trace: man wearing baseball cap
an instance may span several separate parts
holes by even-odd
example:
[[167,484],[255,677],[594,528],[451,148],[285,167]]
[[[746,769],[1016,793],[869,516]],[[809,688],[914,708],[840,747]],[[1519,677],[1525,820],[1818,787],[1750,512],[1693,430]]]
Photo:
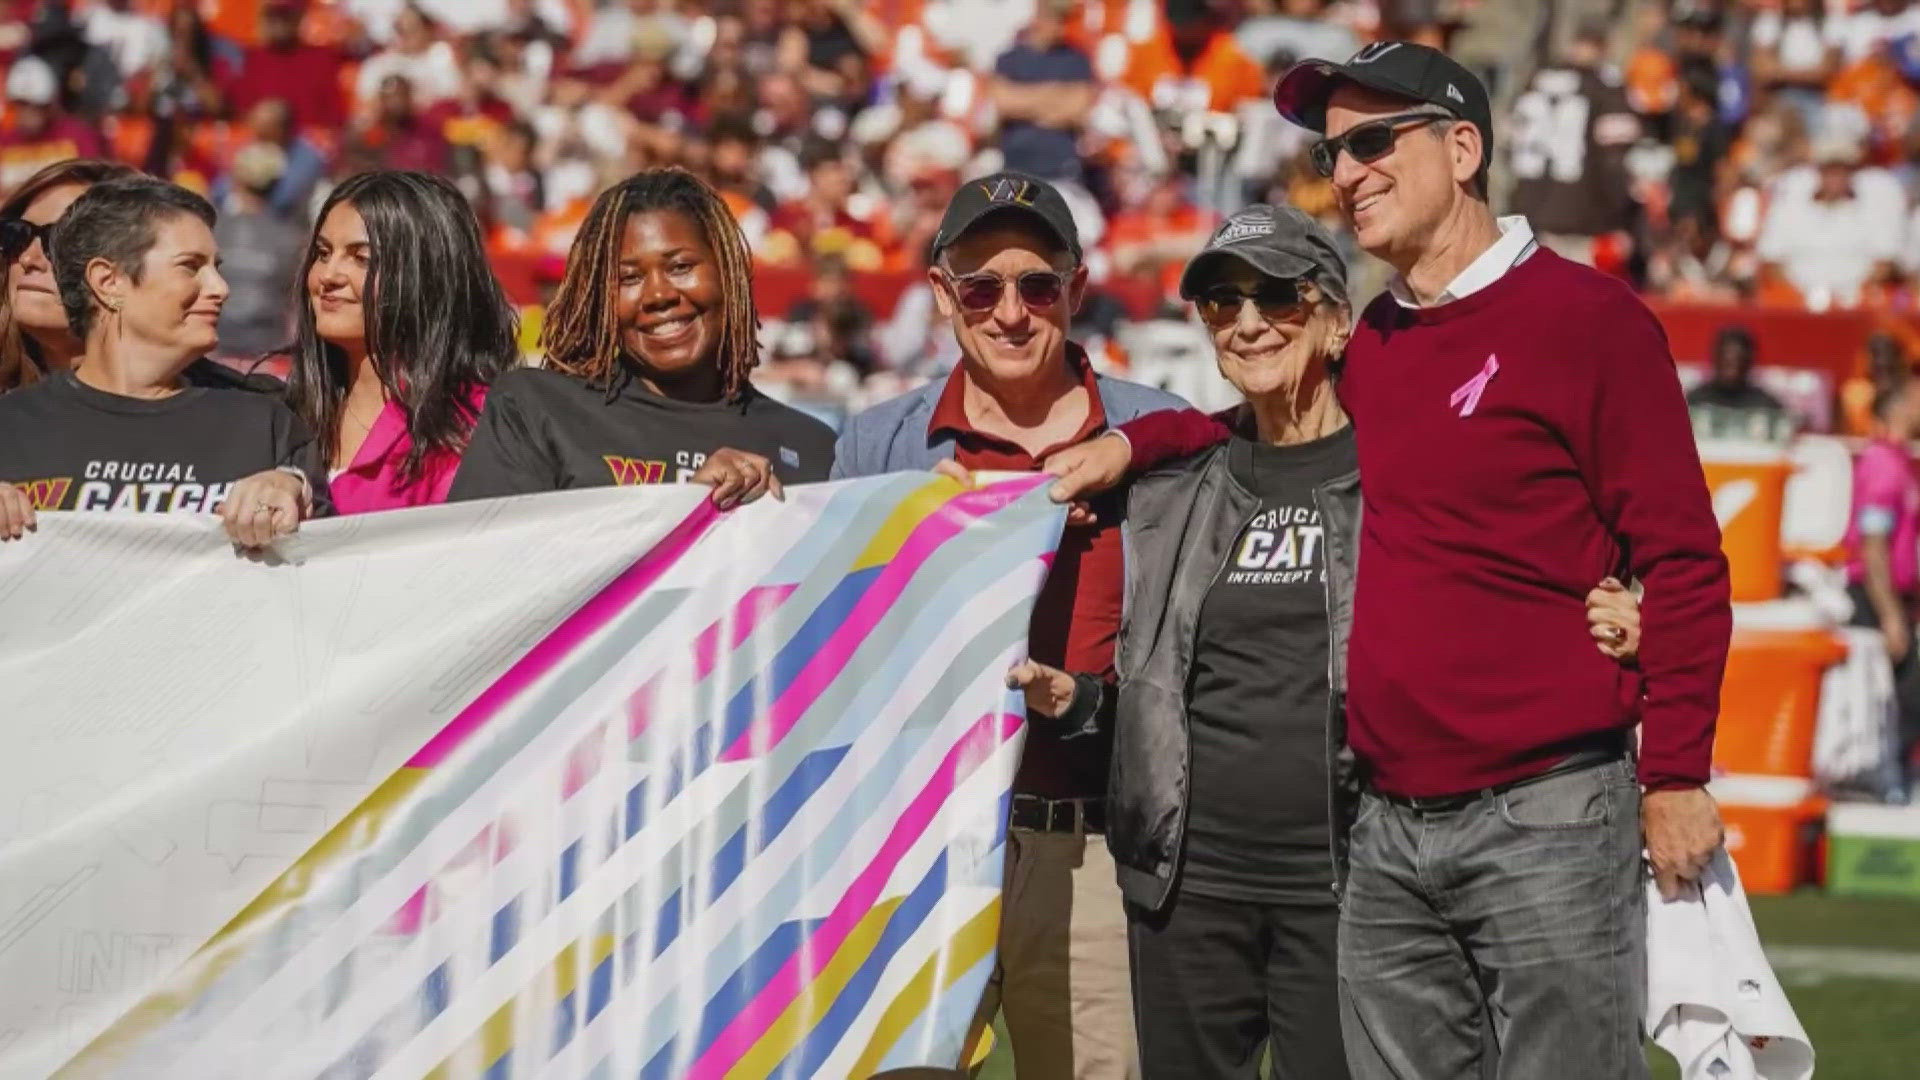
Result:
[[[1033,612],[1028,648],[1033,663],[1018,666],[1009,681],[1025,687],[1034,719],[1014,786],[1007,843],[998,962],[978,1019],[981,1029],[1003,1010],[1019,1075],[1055,1078],[1138,1078],[1125,918],[1113,862],[1103,841],[1115,681],[1113,662],[1123,595],[1120,499],[1098,504],[1094,524],[1068,527]],[[1047,455],[1154,410],[1184,407],[1185,402],[1164,392],[1095,374],[1084,351],[1066,333],[1088,285],[1078,232],[1065,200],[1051,184],[1029,174],[1005,172],[960,184],[931,243],[929,279],[939,311],[951,324],[962,358],[950,376],[852,418],[836,446],[834,478],[933,468],[1035,471]],[[1060,686],[1038,678],[1035,664],[1089,674]]]
[[[1667,897],[1702,872],[1723,836],[1716,807],[1705,791],[1731,621],[1726,563],[1676,373],[1659,323],[1625,285],[1539,247],[1525,219],[1494,217],[1484,182],[1491,152],[1490,105],[1480,81],[1441,52],[1409,42],[1370,44],[1343,65],[1311,60],[1292,69],[1275,89],[1281,115],[1324,136],[1309,151],[1362,247],[1397,270],[1388,292],[1366,307],[1350,339],[1338,393],[1354,423],[1365,497],[1347,660],[1347,732],[1364,780],[1343,886],[1339,955],[1345,1037],[1354,1076],[1365,1079],[1476,1076],[1492,1043],[1501,1077],[1611,1080],[1647,1076],[1640,1032],[1646,978],[1642,852]],[[1227,438],[1219,422],[1191,412],[1152,417],[1049,461],[1059,499],[1079,497],[1137,469]],[[1645,584],[1640,669],[1623,668],[1594,650],[1581,599],[1594,579],[1629,572]]]

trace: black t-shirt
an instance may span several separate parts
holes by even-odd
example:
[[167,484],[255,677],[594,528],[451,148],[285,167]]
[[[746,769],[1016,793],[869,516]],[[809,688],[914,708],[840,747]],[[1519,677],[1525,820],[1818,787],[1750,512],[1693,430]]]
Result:
[[1204,895],[1262,903],[1332,902],[1326,748],[1330,688],[1328,669],[1329,631],[1325,587],[1326,549],[1314,487],[1358,468],[1351,426],[1333,435],[1305,444],[1277,448],[1237,438],[1228,444],[1229,468],[1236,482],[1260,498],[1260,509],[1240,531],[1201,608],[1190,688],[1191,777],[1183,888]]
[[235,481],[282,465],[301,468],[313,486],[316,517],[332,512],[324,469],[315,443],[295,415],[275,397],[253,391],[192,385],[169,397],[153,400],[120,396],[85,385],[69,372],[62,372],[0,399],[0,480],[24,488],[37,509],[207,513],[218,511]]
[[831,427],[753,390],[741,401],[705,404],[675,401],[647,392],[635,378],[620,378],[611,398],[606,389],[550,369],[515,369],[496,379],[450,492],[450,499],[460,500],[589,487],[689,481],[713,450],[730,448],[764,455],[783,484],[826,480],[830,469],[835,436]]

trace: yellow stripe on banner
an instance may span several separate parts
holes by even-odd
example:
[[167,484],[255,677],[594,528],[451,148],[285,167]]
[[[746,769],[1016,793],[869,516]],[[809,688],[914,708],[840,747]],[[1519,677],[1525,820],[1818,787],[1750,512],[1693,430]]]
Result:
[[[425,1075],[424,1080],[446,1080],[483,1073],[511,1049],[514,1042],[516,1005],[528,995],[524,989],[497,1008],[467,1040]],[[578,941],[560,949],[544,971],[528,984],[532,988],[550,980],[552,988],[551,1002],[556,1004],[589,980],[592,971],[614,951],[616,938],[613,934],[597,934],[592,939],[587,961],[582,963]],[[585,1019],[585,1001],[578,1003],[573,1015]],[[549,1025],[540,1029],[543,1038],[552,1031]]]
[[878,529],[867,547],[854,562],[852,569],[858,571],[885,564],[895,557],[915,528],[965,489],[957,481],[944,477],[935,477],[931,481],[902,500],[883,525]]
[[880,1063],[903,1035],[924,1013],[935,995],[937,973],[945,971],[938,989],[943,990],[989,955],[996,944],[999,930],[1000,900],[996,897],[960,929],[941,952],[929,958],[884,1012],[864,1051],[849,1075],[856,1077],[873,1076],[877,1071]]
[[55,1077],[89,1076],[107,1072],[143,1037],[162,1026],[201,998],[252,943],[257,931],[284,909],[300,902],[323,872],[356,856],[381,833],[388,820],[432,770],[403,766],[393,773],[198,949],[160,989],[155,990],[86,1046],[55,1073]]
[[726,1074],[727,1080],[748,1080],[767,1077],[804,1037],[806,1031],[821,1019],[874,948],[902,898],[896,897],[871,908],[844,940],[839,948],[814,980],[804,988],[754,1045]]

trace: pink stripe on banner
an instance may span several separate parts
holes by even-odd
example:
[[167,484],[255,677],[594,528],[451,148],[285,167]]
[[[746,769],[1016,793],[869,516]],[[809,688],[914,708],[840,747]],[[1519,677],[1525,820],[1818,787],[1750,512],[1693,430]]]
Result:
[[686,1080],[705,1080],[722,1077],[770,1028],[802,990],[829,964],[851,931],[872,907],[901,859],[913,848],[958,784],[1019,728],[1020,718],[1010,714],[987,714],[969,728],[948,752],[924,789],[915,797],[871,861],[854,880],[830,914],[744,1009],[728,1025],[686,1075]]
[[600,630],[657,581],[720,518],[710,501],[704,500],[657,544],[582,605],[485,690],[406,763],[410,767],[434,767],[504,707],[548,673],[595,632]]
[[[755,588],[742,597],[730,614],[710,625],[697,636],[694,645],[695,667],[693,681],[697,683],[709,676],[724,656],[738,649],[754,631],[784,603],[797,588],[797,583]],[[654,675],[627,699],[628,739],[638,738],[648,725],[654,700],[667,673],[663,672]],[[723,648],[722,633],[731,630]]]
[[939,548],[973,522],[1012,503],[1039,483],[1009,483],[962,492],[921,521],[840,625],[761,718],[757,720],[718,757],[721,762],[743,760],[778,744],[818,697],[839,676],[857,649],[896,602],[924,563]]

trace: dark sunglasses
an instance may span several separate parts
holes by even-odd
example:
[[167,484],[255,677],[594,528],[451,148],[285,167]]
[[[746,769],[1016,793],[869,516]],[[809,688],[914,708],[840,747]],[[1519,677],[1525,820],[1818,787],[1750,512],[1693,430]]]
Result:
[[1377,161],[1391,152],[1397,139],[1402,133],[1422,125],[1449,120],[1449,116],[1431,113],[1408,113],[1383,118],[1358,125],[1339,136],[1319,140],[1309,147],[1309,157],[1317,173],[1323,177],[1332,177],[1339,155],[1343,149],[1352,155],[1356,161],[1363,164]]
[[1199,315],[1205,324],[1212,329],[1220,329],[1231,325],[1237,321],[1245,303],[1251,301],[1264,319],[1271,321],[1286,321],[1298,313],[1303,303],[1299,283],[1291,279],[1268,279],[1250,292],[1226,285],[1213,286],[1202,291],[1196,302]]
[[[980,273],[961,277],[947,276],[950,286],[961,307],[972,312],[990,311],[999,304],[1009,280],[993,273]],[[1066,275],[1057,272],[1031,271],[1020,275],[1012,281],[1023,304],[1032,309],[1049,308],[1061,301],[1066,289]]]
[[9,262],[16,260],[37,240],[41,243],[43,252],[47,250],[52,224],[37,224],[16,217],[0,219],[0,256]]

